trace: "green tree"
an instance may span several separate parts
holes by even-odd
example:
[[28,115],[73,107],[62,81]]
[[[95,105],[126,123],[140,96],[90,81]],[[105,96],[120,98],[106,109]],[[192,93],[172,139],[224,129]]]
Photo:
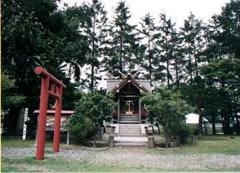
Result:
[[206,85],[207,81],[202,78],[198,76],[194,78],[192,85],[183,84],[179,89],[181,93],[183,98],[191,105],[196,108],[196,111],[199,116],[199,132],[203,134],[202,119],[203,117],[207,118],[213,125],[212,128],[212,132],[215,136],[216,132],[215,123],[220,120],[218,112],[219,108],[220,110],[219,100],[221,100],[219,96],[219,94],[216,88]]
[[187,20],[184,21],[184,27],[181,28],[181,33],[184,45],[186,59],[187,63],[186,68],[188,75],[189,73],[190,79],[190,83],[191,85],[194,77],[195,76],[199,76],[199,72],[198,67],[199,62],[201,62],[200,57],[203,47],[203,43],[202,45],[203,39],[203,30],[202,21],[197,19],[196,18],[192,13],[191,13]]
[[[89,7],[85,4],[80,5],[82,6],[73,6],[71,7],[67,6],[65,7],[67,8],[62,11],[63,19],[63,23],[62,27],[63,29],[59,35],[58,35],[62,40],[60,41],[61,45],[59,52],[61,53],[62,66],[65,70],[66,76],[69,80],[74,79],[78,82],[82,81],[81,80],[81,70],[83,66],[87,63],[88,41],[88,38],[84,34],[79,28],[83,28],[87,26],[91,21],[89,15],[90,11]],[[86,85],[83,81],[80,84],[85,86]]]
[[[240,86],[239,82],[240,76],[239,78],[240,70],[240,61],[236,59],[227,59],[219,60],[219,59],[207,64],[202,66],[201,69],[201,73],[204,77],[207,82],[207,86],[215,88],[218,90],[219,99],[218,104],[219,110],[223,124],[223,129],[225,134],[231,134],[232,132],[230,126],[231,121],[232,123],[233,117],[233,113],[237,114],[235,109],[239,109],[239,86]],[[237,116],[236,118],[239,125],[239,120]]]
[[[69,125],[70,129],[70,130],[73,134],[74,135],[78,137],[79,135],[80,139],[79,140],[96,135],[97,131],[103,124],[103,120],[108,120],[110,116],[110,114],[114,109],[115,105],[111,96],[112,95],[106,95],[102,94],[99,92],[92,92],[82,96],[82,98],[76,103],[74,115],[71,117]],[[87,127],[87,124],[91,125],[91,127],[89,127],[89,130],[81,132],[83,127]],[[96,137],[95,140],[96,142]]]
[[[57,9],[57,2],[41,0],[37,1],[22,1],[4,0],[2,3],[2,49],[4,50],[2,53],[2,70],[5,74],[10,76],[14,80],[16,93],[25,97],[24,102],[13,107],[9,112],[10,121],[14,120],[22,107],[29,107],[30,116],[31,120],[36,119],[32,112],[39,107],[39,102],[40,80],[34,73],[34,68],[40,65],[66,84],[70,84],[70,79],[65,76],[66,68],[65,64],[69,62],[75,62],[78,64],[84,64],[84,40],[78,32],[79,28],[74,26],[72,20],[64,20],[69,16],[65,12]],[[67,100],[71,100],[71,97],[65,97],[66,92],[64,92],[64,100],[63,104],[67,102]],[[69,86],[67,92],[74,93],[74,88]],[[75,45],[82,45],[79,47]],[[9,128],[13,130],[15,128]]]
[[194,109],[184,101],[185,100],[180,99],[179,94],[171,92],[170,90],[162,89],[158,89],[155,95],[151,94],[147,95],[142,98],[142,102],[145,104],[147,109],[155,116],[155,120],[163,127],[165,133],[165,137],[166,147],[167,148],[170,141],[170,137],[176,137],[179,131],[180,127],[184,125],[185,115],[193,111]]
[[173,87],[179,88],[182,80],[183,79],[185,74],[184,73],[184,66],[186,62],[185,63],[184,56],[184,51],[181,44],[182,44],[182,40],[179,33],[174,29],[171,35],[171,41],[170,39],[172,46],[172,60],[171,64],[173,68],[174,74],[172,75],[173,77]]
[[89,14],[90,20],[90,21],[86,27],[81,29],[85,34],[85,35],[88,39],[88,45],[89,45],[87,57],[88,64],[91,66],[91,72],[92,73],[88,74],[90,79],[91,79],[90,84],[90,89],[92,90],[97,87],[96,86],[98,77],[95,75],[97,74],[101,64],[100,60],[104,57],[104,48],[106,40],[107,34],[107,29],[106,24],[107,26],[107,21],[106,12],[103,5],[102,5],[101,1],[97,0],[92,0],[91,4],[88,5],[90,10]]
[[141,65],[148,73],[149,74],[145,76],[146,78],[151,80],[151,84],[152,84],[153,76],[152,74],[154,70],[153,71],[156,55],[156,27],[154,23],[154,19],[149,13],[145,15],[140,24],[140,28],[139,31],[141,35],[142,43],[140,47],[143,52],[141,55],[142,56],[139,60]]
[[118,71],[123,72],[129,71],[130,69],[134,69],[135,65],[135,63],[137,60],[135,52],[136,51],[138,47],[136,35],[135,30],[135,26],[129,24],[129,20],[131,16],[129,9],[126,5],[124,1],[120,1],[115,9],[114,19],[111,25],[110,26],[109,32],[110,38],[108,41],[107,54],[107,58],[105,58],[104,64],[105,68],[108,72],[109,73],[115,76],[119,75]]
[[15,90],[14,92],[15,86],[14,80],[10,79],[8,75],[2,74],[1,77],[1,82],[2,100],[1,106],[2,104],[2,110],[6,110],[12,107],[22,103],[24,102],[25,97],[23,96],[18,95],[18,92],[17,94]]
[[176,23],[172,23],[171,19],[167,19],[166,15],[164,14],[160,14],[160,25],[158,28],[159,33],[158,34],[158,40],[157,42],[158,46],[159,58],[158,63],[159,69],[156,70],[161,71],[161,67],[164,66],[164,71],[166,71],[165,76],[167,83],[168,88],[170,85],[170,81],[173,79],[172,74],[170,70],[171,66],[171,62],[176,53],[175,49],[176,43],[174,42],[176,30],[174,27]]
[[220,15],[216,15],[212,17],[212,26],[215,31],[213,35],[212,39],[215,40],[216,45],[214,45],[219,47],[220,57],[225,55],[229,55],[230,57],[239,59],[240,57],[240,47],[238,43],[239,43],[240,39],[240,28],[239,24],[240,20],[240,12],[239,14],[240,6],[240,1],[238,0],[231,0],[223,9],[222,7],[222,11]]

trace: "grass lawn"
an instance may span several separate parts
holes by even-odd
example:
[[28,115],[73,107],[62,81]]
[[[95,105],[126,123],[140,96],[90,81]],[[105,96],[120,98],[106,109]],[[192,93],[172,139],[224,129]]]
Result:
[[60,158],[59,159],[51,158],[47,158],[46,157],[44,161],[36,161],[35,158],[31,157],[25,157],[27,158],[17,159],[11,159],[3,158],[2,161],[2,172],[80,172],[78,171],[85,172],[214,172],[223,172],[228,171],[235,172],[239,172],[239,168],[237,169],[214,169],[212,168],[207,170],[197,169],[164,169],[154,168],[148,167],[148,168],[140,166],[136,167],[123,167],[108,165],[108,163],[104,164],[95,164],[84,161],[72,161],[64,160]]
[[228,154],[239,155],[240,153],[240,136],[234,136],[234,138],[231,138],[231,136],[199,136],[196,142],[197,143],[193,145],[189,144],[185,145],[182,146],[180,151],[177,152],[182,153],[186,153],[190,152],[195,153],[213,153]]
[[[10,137],[10,139],[7,137],[2,137],[1,140],[1,145],[3,149],[4,147],[11,148],[24,148],[31,147],[35,144],[35,140],[26,140],[24,141],[20,139],[11,139]],[[46,147],[51,147],[53,144],[52,140],[50,143],[50,141],[46,141]]]
[[[2,156],[2,172],[50,172],[54,171],[61,172],[76,172],[80,171],[103,172],[148,172],[171,171],[178,172],[182,171],[186,172],[197,171],[211,172],[212,171],[240,171],[240,165],[237,165],[236,168],[224,169],[226,168],[192,169],[161,169],[154,167],[147,167],[142,165],[128,166],[123,166],[114,164],[104,163],[105,162],[100,163],[90,162],[87,160],[67,160],[57,156],[51,157],[53,153],[51,149],[46,149],[45,153],[48,154],[43,161],[36,161],[34,156],[32,157],[12,158]],[[192,145],[188,144],[181,146],[179,150],[174,151],[158,151],[155,149],[145,149],[143,152],[147,155],[162,155],[173,154],[180,155],[184,154],[185,155],[194,153],[195,154],[200,154],[204,153],[213,154],[236,155],[240,155],[240,136],[232,138],[229,136],[201,136],[196,140],[196,144]],[[6,139],[2,138],[2,148],[25,148],[32,147],[35,142],[34,140],[28,140],[24,141],[15,139]],[[52,147],[52,142],[48,142],[45,147]],[[80,148],[76,147],[74,148],[77,150]],[[98,152],[104,152],[103,150]],[[64,146],[61,147],[64,148]],[[94,152],[91,153],[94,154]]]
[[[195,144],[189,144],[191,143],[189,140],[187,144],[183,145],[181,145],[179,150],[176,150],[173,152],[178,153],[216,153],[223,154],[240,155],[240,136],[233,136],[235,137],[229,136],[222,136],[218,135],[220,136],[195,136]],[[164,143],[164,138],[160,136],[155,137],[155,138],[157,141],[157,143]]]

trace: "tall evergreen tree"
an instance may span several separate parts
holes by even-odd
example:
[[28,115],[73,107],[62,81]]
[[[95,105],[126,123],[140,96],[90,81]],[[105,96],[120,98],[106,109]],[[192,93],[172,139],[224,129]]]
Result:
[[175,29],[174,27],[175,23],[172,23],[171,19],[167,19],[166,15],[164,14],[160,14],[160,25],[158,29],[159,33],[157,34],[161,37],[158,37],[158,42],[157,40],[158,45],[159,59],[159,63],[164,65],[165,67],[166,74],[165,75],[168,87],[170,86],[170,82],[172,79],[171,66],[171,62],[175,53],[175,48],[174,50],[175,44],[173,41],[174,37]]
[[65,25],[63,25],[64,31],[62,34],[63,35],[62,48],[60,51],[62,52],[63,58],[64,63],[68,65],[65,67],[67,70],[67,77],[70,79],[74,78],[76,81],[80,81],[81,77],[81,70],[83,66],[87,63],[88,42],[88,38],[84,34],[79,28],[83,28],[87,26],[91,21],[89,15],[90,11],[89,7],[85,4],[80,5],[82,6],[78,6],[66,7],[66,10],[63,11],[64,21]]
[[129,9],[126,5],[124,1],[120,1],[115,9],[115,14],[114,19],[110,27],[109,33],[110,37],[108,44],[109,44],[107,48],[108,50],[108,58],[106,58],[104,62],[105,64],[105,70],[107,70],[110,74],[115,75],[113,76],[119,75],[118,71],[123,72],[130,71],[128,70],[134,69],[136,58],[135,52],[138,47],[135,29],[137,27],[129,24],[129,20],[131,16]]
[[91,67],[91,73],[87,75],[89,75],[91,80],[90,83],[90,88],[92,91],[95,87],[96,89],[97,78],[99,78],[95,75],[97,74],[100,67],[100,61],[103,57],[103,52],[104,44],[106,40],[107,32],[106,23],[107,21],[106,12],[103,5],[102,5],[101,1],[97,0],[92,0],[92,4],[89,4],[90,12],[90,17],[91,21],[87,27],[83,29],[86,31],[84,31],[88,39],[88,43],[89,47],[88,52],[88,63]]
[[151,85],[152,83],[153,77],[154,67],[156,56],[156,27],[154,23],[154,19],[149,13],[145,15],[140,24],[140,26],[139,33],[140,31],[142,41],[141,46],[142,53],[141,54],[142,57],[139,58],[141,66],[149,73],[144,77],[151,80]]
[[184,27],[181,28],[181,32],[184,43],[185,52],[185,56],[187,61],[186,70],[190,77],[190,83],[192,83],[194,76],[198,76],[199,74],[198,65],[200,61],[200,54],[202,51],[203,47],[202,43],[203,33],[202,21],[197,19],[196,18],[192,13],[191,13],[187,20],[184,21]]
[[212,44],[208,44],[208,48],[207,50],[209,54],[208,55],[212,52],[214,53],[215,58],[224,59],[222,58],[228,57],[240,59],[240,47],[238,43],[240,42],[240,25],[239,27],[240,19],[240,12],[239,14],[240,6],[240,1],[236,0],[231,0],[231,2],[227,4],[226,5],[222,10],[221,14],[213,16],[210,22],[209,29],[212,31],[209,35],[210,39],[212,40]]
[[172,50],[172,63],[171,63],[173,68],[172,68],[174,72],[172,72],[173,74],[173,78],[174,84],[173,82],[174,87],[179,88],[179,87],[184,75],[183,70],[183,69],[185,62],[183,53],[182,42],[182,38],[181,40],[180,35],[175,28],[174,28],[171,34],[171,41],[170,39]]

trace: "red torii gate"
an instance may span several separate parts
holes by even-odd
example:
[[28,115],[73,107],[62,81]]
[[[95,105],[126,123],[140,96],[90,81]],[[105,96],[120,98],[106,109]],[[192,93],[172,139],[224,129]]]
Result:
[[[41,88],[40,105],[40,109],[38,122],[37,137],[36,160],[43,160],[44,158],[45,143],[46,127],[46,118],[47,114],[48,100],[49,96],[50,96],[56,99],[55,117],[54,130],[54,134],[53,151],[55,152],[59,152],[60,134],[60,123],[61,119],[62,101],[62,96],[63,88],[66,88],[66,86],[52,75],[46,71],[41,67],[37,67],[36,66],[35,71],[36,74],[41,76]],[[51,88],[50,90],[48,89]]]

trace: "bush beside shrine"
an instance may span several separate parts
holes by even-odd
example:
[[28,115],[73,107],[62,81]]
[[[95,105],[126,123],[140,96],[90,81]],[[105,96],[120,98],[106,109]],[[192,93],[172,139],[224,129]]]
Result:
[[104,120],[108,120],[110,114],[113,110],[115,106],[115,104],[113,101],[112,96],[107,94],[108,95],[98,92],[91,92],[93,93],[88,93],[83,95],[81,99],[76,103],[74,112],[75,112],[71,117],[68,125],[69,127],[70,133],[77,143],[85,143],[89,140],[94,138],[95,144],[96,142],[96,136],[98,131],[102,126],[103,128],[103,122]]

